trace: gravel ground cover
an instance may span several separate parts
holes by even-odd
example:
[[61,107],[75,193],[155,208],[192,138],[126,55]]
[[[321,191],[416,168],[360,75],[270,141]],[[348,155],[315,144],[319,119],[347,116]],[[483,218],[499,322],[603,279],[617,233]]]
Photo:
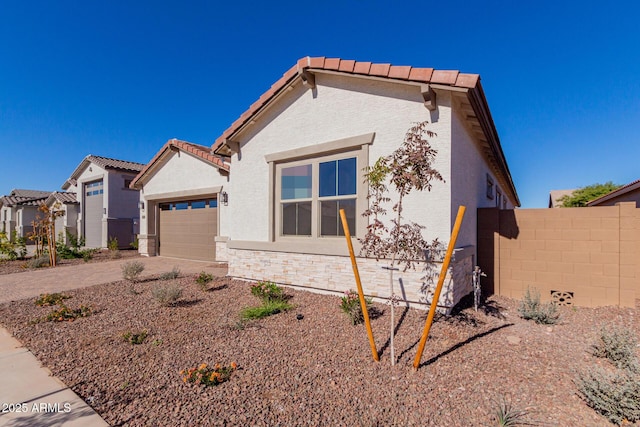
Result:
[[[114,260],[113,255],[108,249],[103,249],[93,254],[92,260],[85,261],[81,258],[71,259],[64,259],[58,258],[57,263],[57,267],[69,266],[78,264],[104,262]],[[0,259],[0,275],[5,274],[10,274],[28,271],[35,271],[27,267],[27,260],[12,260]],[[138,251],[134,250],[121,250],[118,254],[119,259],[127,259],[140,257]]]
[[[93,315],[70,322],[32,322],[50,312],[52,307],[37,307],[32,299],[0,304],[0,320],[37,358],[97,411],[110,425],[347,426],[496,426],[494,417],[500,401],[509,401],[515,409],[525,410],[528,419],[545,426],[611,426],[576,395],[575,373],[608,363],[591,355],[589,346],[596,342],[601,325],[616,324],[640,333],[637,308],[563,308],[561,323],[550,327],[519,319],[517,312],[518,301],[492,296],[482,311],[466,308],[449,317],[439,317],[432,328],[418,372],[411,368],[425,320],[425,311],[397,309],[396,366],[389,365],[389,306],[374,304],[382,314],[371,321],[381,361],[373,362],[364,325],[353,326],[339,308],[339,297],[285,289],[295,309],[260,320],[242,323],[238,320],[240,309],[260,303],[250,292],[250,283],[223,278],[211,283],[208,291],[201,291],[192,275],[173,280],[184,290],[181,301],[173,307],[161,307],[150,294],[153,288],[170,282],[149,278],[133,285],[123,281],[67,292],[73,297],[65,301],[67,307],[91,306]],[[183,382],[179,371],[204,363],[229,365],[233,361],[239,366],[227,382],[208,388]],[[149,334],[142,344],[135,345],[122,339],[122,334],[146,330]]]

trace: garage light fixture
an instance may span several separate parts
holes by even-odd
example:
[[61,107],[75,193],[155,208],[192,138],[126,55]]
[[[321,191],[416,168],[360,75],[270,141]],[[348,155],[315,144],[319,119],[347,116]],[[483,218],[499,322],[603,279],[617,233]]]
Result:
[[221,201],[226,207],[228,204],[228,193],[224,191],[220,194],[221,200]]
[[138,207],[140,210],[144,210],[144,203],[143,201],[139,201],[138,206]]

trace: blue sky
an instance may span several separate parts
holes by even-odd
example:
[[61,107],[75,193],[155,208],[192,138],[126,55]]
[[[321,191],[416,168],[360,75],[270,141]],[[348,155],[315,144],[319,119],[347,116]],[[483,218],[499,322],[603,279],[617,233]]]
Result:
[[523,207],[546,207],[549,191],[608,181],[624,184],[640,178],[640,2],[544,1],[337,1],[313,2],[227,2],[222,5],[212,1],[111,1],[107,2],[0,0],[0,195],[17,188],[57,190],[85,156],[91,154],[147,163],[167,140],[175,137],[208,146],[299,58],[309,55],[455,70],[479,74]]

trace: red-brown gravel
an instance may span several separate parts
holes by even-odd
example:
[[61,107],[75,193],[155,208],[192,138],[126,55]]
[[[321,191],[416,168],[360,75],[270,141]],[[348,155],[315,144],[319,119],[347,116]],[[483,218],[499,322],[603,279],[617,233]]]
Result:
[[[388,346],[389,306],[375,304],[384,313],[371,322],[382,361],[373,363],[364,325],[352,326],[340,310],[338,297],[286,289],[295,308],[291,311],[241,325],[238,314],[243,307],[258,304],[246,282],[220,279],[212,283],[209,292],[200,291],[193,275],[176,280],[184,289],[183,301],[176,307],[160,307],[152,298],[150,289],[164,282],[151,280],[133,285],[123,281],[67,292],[74,297],[65,302],[71,309],[82,304],[94,307],[94,315],[66,323],[30,323],[52,309],[36,307],[31,299],[0,305],[0,321],[41,360],[111,425],[391,426],[492,426],[499,399],[508,398],[516,408],[527,410],[530,419],[547,426],[606,426],[610,424],[578,398],[573,380],[577,372],[605,362],[594,358],[589,351],[603,324],[622,325],[640,334],[637,309],[605,308],[563,308],[561,323],[553,326],[538,325],[518,318],[516,301],[494,297],[488,301],[489,310],[476,312],[468,308],[449,318],[439,318],[432,328],[418,372],[411,368],[424,322],[424,311],[399,309],[396,318],[399,322],[396,344],[397,366],[390,366]],[[240,367],[227,382],[209,389],[181,382],[180,370],[204,363],[237,363]],[[123,332],[147,329],[150,335],[142,345],[132,345],[122,339]]]

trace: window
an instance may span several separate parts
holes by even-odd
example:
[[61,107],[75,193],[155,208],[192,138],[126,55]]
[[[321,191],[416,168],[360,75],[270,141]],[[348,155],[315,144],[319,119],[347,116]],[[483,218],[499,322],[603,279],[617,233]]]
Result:
[[494,182],[492,178],[488,173],[486,176],[486,197],[489,199],[494,199]]
[[93,196],[103,194],[103,181],[101,180],[85,184],[85,192],[86,196]]
[[357,157],[353,154],[341,154],[314,159],[277,165],[276,170],[277,187],[276,191],[277,227],[279,236],[297,236],[318,237],[345,236],[339,213],[344,208],[351,234],[355,236],[357,190],[359,178]]
[[499,189],[498,187],[496,190],[496,207],[500,209],[502,204],[502,194]]

